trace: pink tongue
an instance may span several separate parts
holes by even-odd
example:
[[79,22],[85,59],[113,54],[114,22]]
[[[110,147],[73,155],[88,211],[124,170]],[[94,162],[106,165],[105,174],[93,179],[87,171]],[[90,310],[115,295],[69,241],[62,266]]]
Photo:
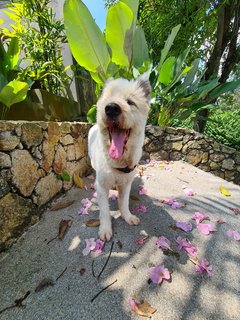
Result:
[[125,132],[126,131],[115,128],[113,128],[111,134],[111,143],[109,151],[109,155],[113,160],[117,160],[122,156],[124,149],[124,142]]

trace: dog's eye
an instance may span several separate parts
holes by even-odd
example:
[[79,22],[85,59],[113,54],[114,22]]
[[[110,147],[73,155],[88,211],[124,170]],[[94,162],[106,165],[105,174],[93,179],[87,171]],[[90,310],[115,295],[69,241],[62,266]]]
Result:
[[127,103],[132,106],[136,106],[135,101],[134,103],[131,99],[127,99]]

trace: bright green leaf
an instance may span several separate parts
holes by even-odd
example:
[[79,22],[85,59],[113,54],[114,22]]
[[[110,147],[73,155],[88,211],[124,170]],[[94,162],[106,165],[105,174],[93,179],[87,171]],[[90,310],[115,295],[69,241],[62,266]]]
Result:
[[88,112],[87,115],[87,120],[91,123],[96,123],[96,115],[97,109],[95,104]]
[[166,60],[165,60],[161,68],[158,79],[159,82],[167,86],[172,80],[173,66],[176,60],[176,58],[174,57],[170,57]]
[[26,97],[28,89],[28,84],[24,82],[16,81],[18,80],[14,80],[10,82],[5,86],[4,86],[0,92],[0,102],[8,107],[16,103],[23,101]]
[[106,78],[106,73],[107,67],[110,61],[110,58],[105,40],[103,35],[101,31],[95,22],[89,11],[82,1],[78,0],[66,0],[64,6],[64,20],[66,32],[68,40],[72,53],[79,64],[89,71],[101,74],[102,76]]
[[233,91],[240,86],[240,80],[236,80],[238,81],[227,82],[218,86],[213,90],[209,93],[209,97],[210,99],[214,99],[221,95],[222,94]]
[[117,64],[121,66],[129,66],[132,58],[132,50],[133,28],[132,26],[133,22],[133,13],[131,9],[125,4],[121,2],[119,2],[109,8],[107,15],[106,30],[106,40],[110,47],[112,52],[112,61]]
[[17,37],[13,37],[10,42],[8,49],[7,54],[9,58],[10,65],[9,68],[12,69],[16,68],[17,65],[19,60],[20,50],[19,42]]

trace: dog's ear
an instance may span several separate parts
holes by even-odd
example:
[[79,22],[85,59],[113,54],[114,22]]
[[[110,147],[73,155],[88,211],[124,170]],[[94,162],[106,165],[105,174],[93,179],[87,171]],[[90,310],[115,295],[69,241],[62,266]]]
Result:
[[151,92],[151,86],[147,72],[145,72],[136,80],[138,85],[142,90],[144,93],[145,97],[149,100],[150,100]]

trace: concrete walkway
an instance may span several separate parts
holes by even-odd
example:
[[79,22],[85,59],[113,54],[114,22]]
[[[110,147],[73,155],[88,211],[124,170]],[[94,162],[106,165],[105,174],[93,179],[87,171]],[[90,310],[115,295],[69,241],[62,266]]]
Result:
[[[129,299],[134,296],[137,301],[145,300],[158,310],[151,317],[157,320],[211,320],[230,320],[239,319],[240,301],[240,242],[225,235],[230,228],[240,232],[240,214],[235,214],[230,208],[240,208],[240,187],[212,175],[183,162],[176,162],[171,164],[159,164],[147,167],[143,176],[135,179],[132,192],[136,199],[130,201],[131,208],[144,204],[147,208],[147,213],[136,213],[141,219],[140,226],[128,226],[121,218],[113,219],[114,233],[112,254],[100,278],[95,278],[92,273],[92,264],[93,260],[95,275],[99,274],[108,257],[112,242],[106,244],[102,255],[92,252],[84,257],[82,251],[85,247],[85,238],[97,238],[97,228],[85,227],[84,221],[98,217],[97,204],[92,205],[88,215],[80,216],[77,211],[82,207],[81,200],[85,198],[92,198],[93,191],[89,187],[92,181],[84,178],[88,190],[74,188],[56,201],[60,203],[75,199],[71,206],[57,211],[46,210],[39,223],[34,226],[7,252],[0,255],[0,310],[12,305],[16,299],[23,298],[29,290],[31,292],[22,303],[26,307],[15,307],[0,313],[0,320],[122,320],[142,318],[130,310]],[[178,249],[175,239],[179,236],[186,237],[197,247],[199,260],[205,257],[213,267],[213,274],[210,278],[205,274],[196,273],[194,265],[189,259],[187,253]],[[161,285],[149,284],[149,267],[163,263],[172,273],[170,281],[164,280]],[[209,215],[210,221],[203,221],[215,225],[216,232],[205,236],[197,230],[195,222],[191,219],[196,210]],[[156,238],[162,235],[166,236],[171,242],[172,249],[180,254],[180,258],[170,255],[165,255],[156,245]],[[72,219],[72,224],[62,240],[57,238],[52,240],[58,233],[58,224],[63,219]],[[186,233],[171,226],[182,220],[192,222],[194,230]],[[183,208],[175,209],[160,201],[172,196],[178,201],[187,205]],[[40,281],[47,278],[52,278],[45,281],[52,284],[35,293],[35,290]],[[134,242],[141,234],[150,236],[141,246]],[[147,195],[138,195],[138,184],[144,184]],[[186,196],[183,189],[184,185],[192,188],[194,196]],[[220,193],[219,188],[222,184],[232,195],[227,197]],[[98,292],[109,284],[113,284],[98,296],[92,303],[91,300]],[[116,201],[111,201],[112,210],[117,210]],[[218,219],[225,220],[226,223],[218,223]]]

